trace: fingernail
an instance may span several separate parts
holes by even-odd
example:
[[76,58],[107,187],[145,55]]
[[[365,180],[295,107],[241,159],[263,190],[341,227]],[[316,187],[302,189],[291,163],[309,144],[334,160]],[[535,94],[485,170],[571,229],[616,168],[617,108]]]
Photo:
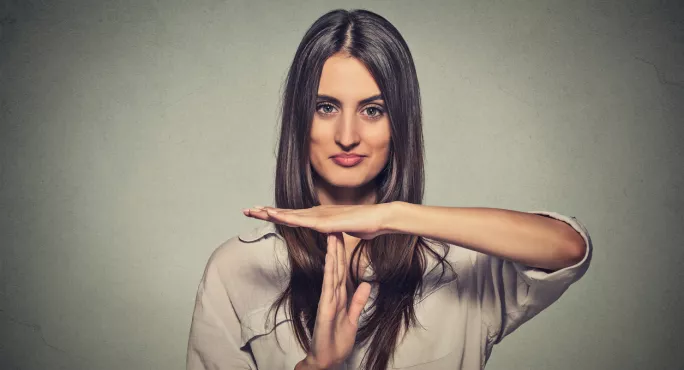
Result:
[[267,213],[272,214],[278,214],[278,212],[272,209],[268,209],[267,211],[266,209]]
[[251,208],[253,208],[257,209],[262,210],[266,207],[263,206],[256,205]]

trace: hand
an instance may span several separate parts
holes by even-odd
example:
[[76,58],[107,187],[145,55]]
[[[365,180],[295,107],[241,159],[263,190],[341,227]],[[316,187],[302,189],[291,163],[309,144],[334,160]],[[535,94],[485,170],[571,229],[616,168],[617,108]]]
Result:
[[371,287],[367,282],[360,283],[347,309],[347,283],[346,260],[341,233],[328,234],[328,243],[321,296],[319,300],[317,315],[313,333],[311,350],[304,361],[310,368],[321,369],[328,369],[335,368],[344,362],[351,352],[354,346],[360,314],[369,299]]
[[344,232],[352,236],[362,239],[372,239],[377,236],[391,232],[387,226],[391,210],[391,203],[383,203],[367,205],[322,205],[304,209],[285,209],[269,207],[258,207],[242,210],[246,216],[260,219],[293,227],[307,227],[323,233],[329,233]]

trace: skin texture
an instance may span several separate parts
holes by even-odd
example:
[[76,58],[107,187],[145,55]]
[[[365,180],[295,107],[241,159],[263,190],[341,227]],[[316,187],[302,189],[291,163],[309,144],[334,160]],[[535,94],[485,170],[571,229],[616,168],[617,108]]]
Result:
[[[378,99],[359,105],[359,101],[380,94],[380,90],[367,68],[358,60],[345,54],[338,53],[329,58],[324,64],[318,90],[319,95],[330,96],[339,100],[339,105],[329,99],[318,98],[310,134],[310,162],[315,173],[316,187],[321,204],[373,204],[375,200],[373,180],[387,163],[390,145],[390,121],[385,112],[383,99]],[[339,153],[353,153],[366,156],[360,164],[346,168],[335,163],[330,157]]]

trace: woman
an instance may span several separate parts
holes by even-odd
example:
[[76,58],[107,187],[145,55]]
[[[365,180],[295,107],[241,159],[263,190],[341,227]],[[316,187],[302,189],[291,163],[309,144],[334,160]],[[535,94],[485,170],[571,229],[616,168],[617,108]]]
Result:
[[336,10],[323,15],[307,31],[290,66],[283,102],[275,190],[275,206],[242,210],[246,216],[267,221],[263,226],[225,241],[210,257],[198,290],[188,348],[187,369],[369,369],[408,368],[420,370],[484,368],[494,345],[559,298],[571,284],[581,278],[590,264],[592,246],[586,228],[574,218],[551,212],[524,212],[487,208],[421,206],[424,186],[422,129],[419,89],[412,57],[400,33],[386,20],[373,12]]

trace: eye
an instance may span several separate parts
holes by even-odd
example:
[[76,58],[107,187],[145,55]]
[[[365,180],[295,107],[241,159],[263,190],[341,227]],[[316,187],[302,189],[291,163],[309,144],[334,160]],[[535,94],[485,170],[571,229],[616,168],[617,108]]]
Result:
[[384,111],[381,107],[377,106],[370,106],[366,108],[365,107],[366,114],[370,117],[368,118],[377,119],[384,115]]
[[333,113],[335,108],[334,106],[328,103],[325,103],[317,105],[316,110],[322,114],[325,115],[329,115]]

